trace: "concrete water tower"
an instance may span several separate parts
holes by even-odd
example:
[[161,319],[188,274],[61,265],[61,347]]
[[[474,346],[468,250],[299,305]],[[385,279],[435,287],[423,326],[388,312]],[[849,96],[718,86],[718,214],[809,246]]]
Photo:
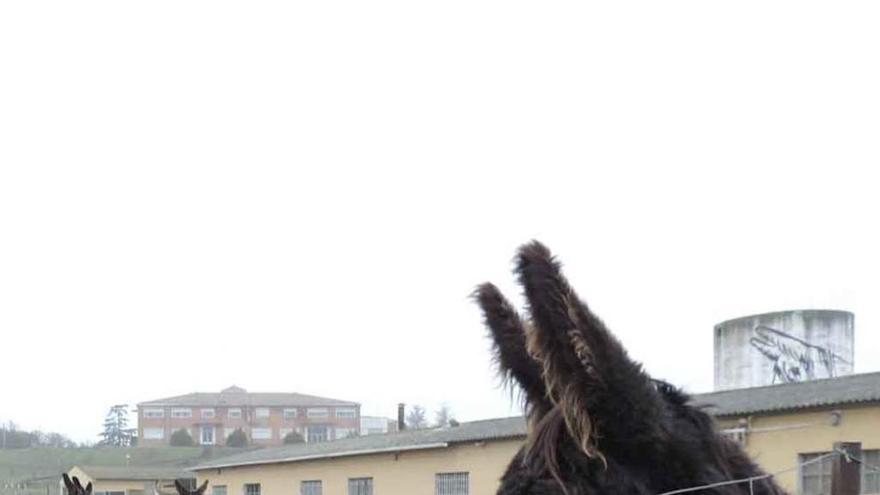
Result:
[[833,310],[792,310],[754,315],[728,320],[718,324],[714,329],[715,360],[714,380],[715,390],[722,390],[760,386],[841,376],[853,373],[853,358],[854,316],[852,312]]

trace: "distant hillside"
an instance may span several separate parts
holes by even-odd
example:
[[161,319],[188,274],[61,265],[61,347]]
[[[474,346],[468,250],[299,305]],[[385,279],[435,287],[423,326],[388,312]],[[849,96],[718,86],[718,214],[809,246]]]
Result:
[[0,480],[23,480],[55,476],[75,465],[112,465],[189,466],[195,465],[204,460],[242,452],[249,449],[218,447],[211,449],[175,447],[145,448],[47,448],[14,449],[0,450]]

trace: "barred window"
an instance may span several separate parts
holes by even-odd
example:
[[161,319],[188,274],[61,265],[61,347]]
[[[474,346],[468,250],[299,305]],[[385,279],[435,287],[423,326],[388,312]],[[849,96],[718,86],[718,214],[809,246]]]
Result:
[[[826,457],[820,461],[801,466],[800,470],[801,474],[801,493],[804,495],[829,495],[831,490],[832,466],[833,457]],[[827,454],[827,453],[800,454],[800,464],[807,463]]]
[[318,480],[311,480],[307,481],[301,481],[301,495],[322,495],[322,481]]
[[244,495],[261,495],[261,484],[257,483],[244,484]]
[[373,478],[350,478],[348,481],[348,495],[373,495]]
[[435,475],[435,495],[469,495],[469,472],[459,472],[457,473],[439,473]]
[[865,461],[861,467],[862,474],[861,491],[864,494],[880,494],[880,465],[880,450],[864,450],[862,453],[862,459]]
[[212,495],[227,495],[227,486],[225,485],[217,485],[212,487]]

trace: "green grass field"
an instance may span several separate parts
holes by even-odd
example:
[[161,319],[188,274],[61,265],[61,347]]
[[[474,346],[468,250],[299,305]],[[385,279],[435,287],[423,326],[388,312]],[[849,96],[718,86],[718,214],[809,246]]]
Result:
[[49,448],[14,449],[0,450],[0,480],[25,480],[57,475],[75,465],[141,465],[164,466],[191,466],[208,459],[241,452],[246,449],[218,447],[206,451],[199,447],[188,448],[180,447],[148,448],[77,448],[71,449]]

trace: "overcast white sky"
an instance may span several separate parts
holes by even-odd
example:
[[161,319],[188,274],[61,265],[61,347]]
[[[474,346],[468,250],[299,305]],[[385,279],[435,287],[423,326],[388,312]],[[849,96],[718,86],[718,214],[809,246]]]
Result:
[[875,2],[574,2],[467,1],[176,2],[3,2],[0,13],[0,419],[94,441],[108,406],[236,385],[255,391],[296,391],[360,401],[366,414],[394,415],[395,403],[450,404],[461,420],[518,414],[490,368],[489,343],[469,294],[477,283],[491,279],[519,301],[510,271],[516,246],[537,237],[559,254],[574,285],[650,372],[697,392],[712,389],[712,324],[749,313],[796,308],[839,308],[856,312],[856,371],[880,370],[880,287],[877,166],[880,155],[880,5]]

